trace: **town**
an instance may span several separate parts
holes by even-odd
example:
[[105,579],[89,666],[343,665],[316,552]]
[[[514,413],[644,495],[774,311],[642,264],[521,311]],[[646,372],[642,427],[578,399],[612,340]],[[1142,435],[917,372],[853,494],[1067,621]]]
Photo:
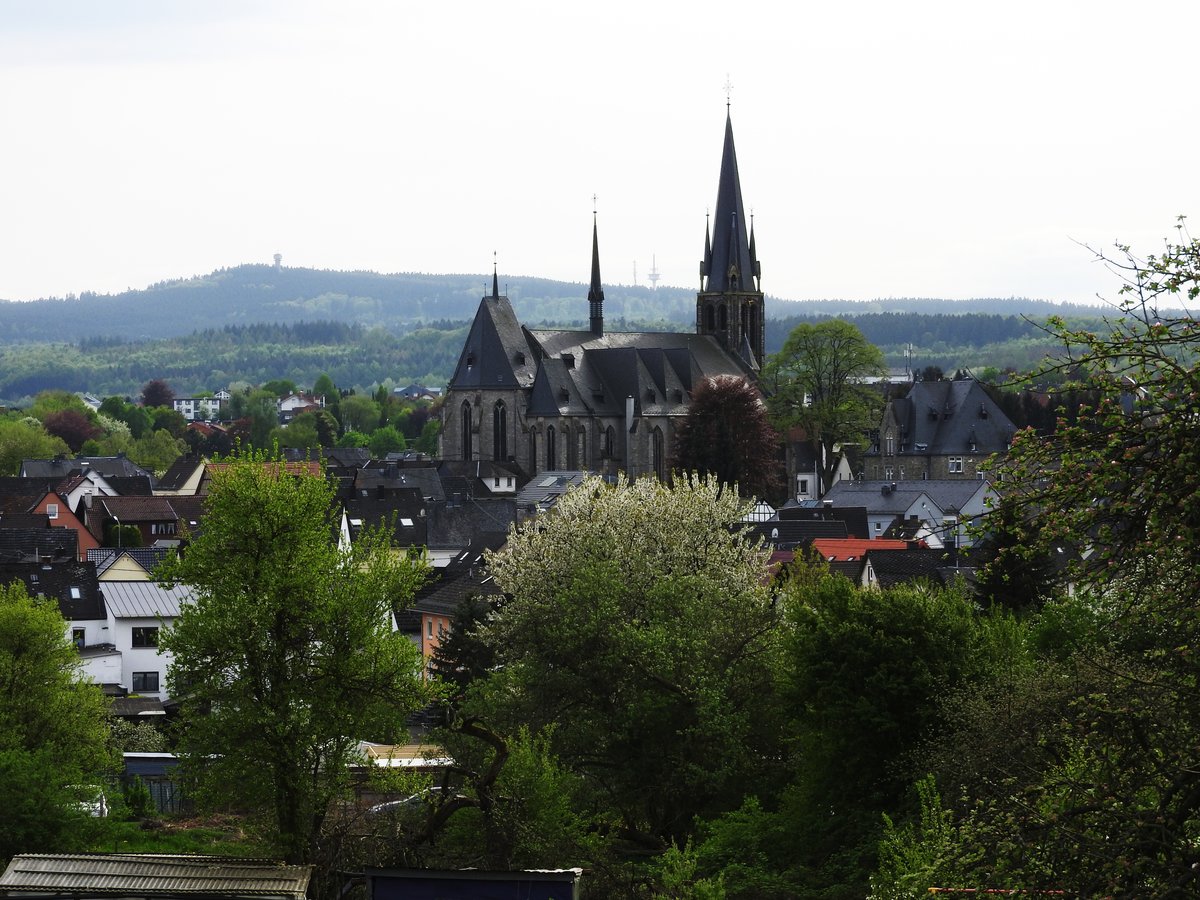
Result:
[[[754,223],[745,206],[728,108],[714,206],[704,234],[693,331],[618,331],[606,317],[599,216],[593,215],[586,329],[527,328],[492,273],[448,383],[352,394],[325,376],[309,387],[285,380],[182,397],[157,378],[136,399],[47,391],[0,424],[0,596],[3,747],[0,756],[4,896],[174,895],[192,878],[212,897],[255,896],[482,896],[504,888],[547,897],[901,897],[979,889],[1093,896],[1187,896],[1196,890],[1195,644],[1196,326],[1186,314],[1166,319],[1145,292],[1197,291],[1197,244],[1186,242],[1155,260],[1110,336],[1049,323],[1064,352],[1044,362],[1039,426],[970,372],[895,371],[853,325],[835,318],[795,326],[778,352],[766,352],[767,305]],[[115,849],[112,857],[58,854]]]

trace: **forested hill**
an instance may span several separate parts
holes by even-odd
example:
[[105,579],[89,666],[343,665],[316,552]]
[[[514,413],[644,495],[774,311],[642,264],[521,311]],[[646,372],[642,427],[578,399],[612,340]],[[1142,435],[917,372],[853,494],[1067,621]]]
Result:
[[[203,330],[260,323],[288,324],[318,321],[353,323],[401,334],[432,322],[465,321],[473,316],[482,295],[490,291],[491,275],[382,274],[252,265],[240,265],[193,278],[169,281],[112,295],[86,293],[80,296],[23,302],[0,301],[0,343],[41,342],[76,343],[85,338],[114,337],[134,341],[184,336]],[[771,319],[810,314],[861,314],[893,312],[933,314],[986,313],[1042,317],[1061,309],[1050,303],[1015,298],[962,301],[893,298],[861,303],[830,300],[786,301],[768,296],[767,313]],[[643,327],[648,323],[694,323],[695,289],[605,285],[605,316],[612,329]],[[586,285],[525,276],[500,276],[500,287],[510,298],[520,319],[527,324],[583,322],[587,318]]]

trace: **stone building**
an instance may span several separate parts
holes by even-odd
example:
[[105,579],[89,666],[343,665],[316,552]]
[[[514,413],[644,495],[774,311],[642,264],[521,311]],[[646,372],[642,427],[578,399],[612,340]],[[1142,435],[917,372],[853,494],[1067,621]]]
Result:
[[687,415],[693,389],[705,378],[728,373],[755,380],[764,352],[764,296],[759,287],[760,266],[756,256],[753,229],[744,212],[731,121],[727,116],[717,201],[713,218],[706,230],[694,331],[683,333],[635,333],[606,331],[597,224],[593,223],[592,262],[588,297],[589,329],[582,331],[533,330],[521,325],[507,297],[500,295],[494,271],[491,295],[482,299],[445,397],[440,453],[445,460],[511,460],[531,476],[545,471],[572,470],[667,477],[673,467],[672,448],[676,425]]
[[915,382],[905,397],[890,400],[886,405],[878,433],[873,436],[871,447],[863,458],[863,477],[868,481],[980,479],[986,477],[986,463],[991,454],[1007,452],[1016,427],[975,379],[959,379],[952,381]]

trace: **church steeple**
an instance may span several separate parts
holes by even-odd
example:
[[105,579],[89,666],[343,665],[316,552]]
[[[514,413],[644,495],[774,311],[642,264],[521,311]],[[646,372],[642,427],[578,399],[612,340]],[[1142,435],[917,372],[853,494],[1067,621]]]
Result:
[[[753,269],[748,240],[744,225],[746,221],[741,191],[731,120],[727,112],[727,118],[717,200],[714,217],[710,263],[703,291],[720,292],[748,288]],[[737,272],[737,278],[746,280],[740,284],[730,278],[732,272]]]
[[753,222],[748,227],[742,196],[731,119],[728,107],[716,206],[710,228],[706,225],[704,259],[701,265],[701,288],[697,298],[697,332],[715,337],[727,352],[741,357],[751,370],[757,370],[763,360],[765,348],[764,299],[760,285],[760,269],[755,246]]
[[595,209],[593,215],[593,241],[590,285],[588,294],[590,325],[590,332],[597,337],[604,335],[603,319],[603,306],[604,296],[601,281],[598,247],[598,229]]
[[492,299],[499,299],[498,282],[498,273],[496,256],[494,252],[494,269],[493,274]]

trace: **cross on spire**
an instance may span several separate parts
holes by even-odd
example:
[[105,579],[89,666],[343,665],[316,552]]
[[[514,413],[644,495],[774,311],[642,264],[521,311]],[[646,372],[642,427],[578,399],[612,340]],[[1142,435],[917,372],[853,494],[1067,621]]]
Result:
[[729,74],[727,73],[726,81],[724,86],[727,100],[727,112],[729,112],[731,104],[731,94],[733,87]]

